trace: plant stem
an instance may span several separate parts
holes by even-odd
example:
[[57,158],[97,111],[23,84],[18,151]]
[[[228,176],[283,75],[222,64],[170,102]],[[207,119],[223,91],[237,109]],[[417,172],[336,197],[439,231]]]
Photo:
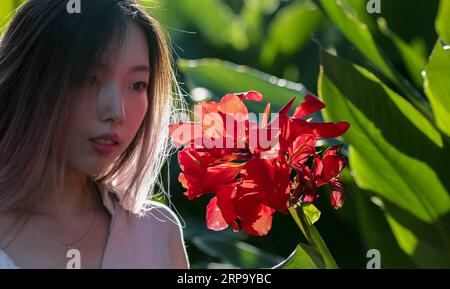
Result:
[[326,268],[335,269],[339,269],[334,259],[321,236],[313,224],[311,224],[309,220],[305,215],[301,206],[298,210],[293,207],[288,206],[288,210],[302,232],[311,246],[312,246],[320,253],[324,260]]

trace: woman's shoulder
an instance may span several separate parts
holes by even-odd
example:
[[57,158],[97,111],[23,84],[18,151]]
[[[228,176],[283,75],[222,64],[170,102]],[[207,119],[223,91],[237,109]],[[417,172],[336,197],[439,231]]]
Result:
[[[174,211],[168,206],[162,203],[155,201],[147,201],[143,209],[138,213],[134,213],[127,211],[125,213],[129,222],[136,223],[142,225],[149,225],[156,226],[159,228],[174,229],[178,230],[182,226],[179,218]],[[123,207],[120,209],[124,210]]]
[[142,248],[146,246],[150,243],[159,250],[168,250],[172,268],[189,268],[189,263],[185,241],[184,241],[182,225],[176,213],[166,205],[155,201],[148,201],[145,206],[145,210],[140,214],[125,212],[124,222],[122,222],[122,227],[133,240],[136,247]]
[[120,190],[112,186],[101,184],[100,187],[103,197],[103,202],[106,208],[114,215],[118,216],[127,220],[130,225],[136,224],[137,225],[146,225],[150,224],[168,228],[180,227],[181,225],[180,220],[173,210],[164,204],[150,199],[146,200],[139,212],[132,212],[121,196]]

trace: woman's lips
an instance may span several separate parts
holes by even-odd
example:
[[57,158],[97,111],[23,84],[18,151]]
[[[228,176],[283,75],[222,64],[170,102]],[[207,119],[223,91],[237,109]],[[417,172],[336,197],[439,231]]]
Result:
[[92,147],[98,152],[104,154],[109,154],[111,153],[118,148],[118,144],[114,143],[112,144],[108,144],[100,143],[95,140],[90,140]]

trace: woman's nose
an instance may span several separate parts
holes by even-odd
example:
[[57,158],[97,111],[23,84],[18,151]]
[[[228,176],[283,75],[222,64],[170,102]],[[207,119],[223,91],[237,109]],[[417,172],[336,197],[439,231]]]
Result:
[[108,82],[102,89],[99,95],[98,104],[98,109],[100,118],[102,122],[112,121],[116,123],[124,122],[125,116],[124,105],[118,85],[112,82]]

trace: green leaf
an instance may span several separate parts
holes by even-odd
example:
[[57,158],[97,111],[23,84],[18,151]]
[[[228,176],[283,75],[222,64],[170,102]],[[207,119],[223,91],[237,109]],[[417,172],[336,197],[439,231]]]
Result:
[[241,50],[247,48],[248,41],[245,29],[242,29],[242,19],[237,15],[233,11],[224,1],[216,0],[185,0],[181,1],[163,0],[159,0],[157,8],[150,6],[149,13],[155,11],[156,16],[166,25],[170,26],[171,29],[182,29],[186,27],[190,27],[189,32],[199,34],[208,42],[218,47],[225,47],[230,44],[236,49]]
[[[264,99],[271,102],[271,111],[276,112],[280,109],[292,98],[296,96],[303,96],[295,100],[294,107],[302,101],[303,97],[308,93],[307,89],[301,84],[292,82],[269,75],[257,70],[242,65],[238,65],[228,62],[216,59],[203,59],[199,60],[179,60],[178,65],[192,87],[204,87],[212,91],[217,99],[228,93],[242,92],[252,90],[256,90],[263,94]],[[263,112],[265,104],[248,101],[247,105],[249,109],[255,112]]]
[[[386,86],[372,74],[365,69],[322,51],[322,67],[318,86],[319,94],[327,106],[323,113],[325,119],[333,121],[347,121],[351,123],[350,129],[344,136],[344,140],[350,144],[349,155],[350,166],[353,171],[355,180],[359,187],[377,193],[385,203],[388,210],[396,221],[413,233],[417,243],[412,250],[403,250],[421,264],[425,264],[423,251],[426,247],[426,258],[435,259],[437,264],[450,264],[450,205],[448,169],[448,165],[443,160],[450,159],[450,146],[428,120],[409,103]],[[396,234],[397,239],[404,234]]]
[[445,40],[449,45],[450,43],[450,0],[441,0],[440,3],[439,9],[438,16],[436,19],[435,26],[439,36],[440,37]]
[[375,15],[373,14],[368,13],[367,8],[368,0],[346,0],[356,15],[360,22],[364,23],[371,32],[376,31],[377,27]]
[[426,58],[422,51],[417,47],[408,44],[396,34],[388,28],[387,24],[384,18],[378,18],[378,25],[380,29],[386,36],[390,38],[397,49],[409,74],[417,87],[421,87],[423,82],[422,75],[422,71],[425,66],[426,62]]
[[395,75],[391,72],[391,67],[387,64],[385,59],[380,52],[367,26],[357,18],[357,15],[351,4],[345,0],[341,1],[333,0],[321,0],[321,3],[328,15],[333,22],[356,47],[362,53],[382,72],[390,79],[393,81],[396,79]]
[[371,33],[365,24],[358,20],[357,15],[352,6],[351,3],[346,0],[320,0],[322,6],[332,21],[363,55],[381,72],[390,80],[397,85],[404,95],[406,97],[424,114],[431,119],[431,115],[426,99],[409,84],[394,67],[391,62],[387,59],[378,47]]
[[281,257],[273,255],[245,242],[233,239],[226,239],[218,237],[205,237],[195,237],[191,240],[197,247],[209,255],[220,259],[224,262],[231,264],[236,267],[248,269],[253,268],[270,268],[282,261]]
[[285,55],[291,55],[298,52],[310,39],[310,34],[317,30],[323,19],[323,15],[311,1],[303,1],[301,2],[295,2],[281,9],[275,16],[268,29],[268,38],[263,44],[261,51],[261,63],[267,67],[273,64],[278,54]]
[[0,32],[4,30],[6,26],[11,19],[14,13],[14,9],[18,7],[20,4],[24,2],[24,0],[4,0],[0,1]]
[[425,70],[424,78],[425,80],[424,84],[425,90],[431,105],[437,126],[448,136],[450,136],[450,48],[444,49],[442,44],[438,41],[435,46]]
[[320,217],[321,213],[313,204],[309,203],[308,204],[304,204],[302,205],[302,209],[306,217],[310,223],[310,224],[314,224]]
[[294,252],[285,260],[281,263],[273,267],[272,269],[325,269],[325,264],[323,259],[318,251],[312,247],[308,245],[303,244],[299,243]]
[[344,205],[346,210],[351,205],[354,209],[352,219],[356,222],[359,229],[360,235],[364,242],[366,250],[373,249],[379,250],[382,256],[381,266],[386,269],[403,268],[417,268],[417,266],[410,257],[406,253],[402,251],[388,222],[385,216],[385,210],[380,199],[376,197],[374,192],[368,190],[364,190],[358,187],[354,181],[349,168],[345,168],[341,179],[345,185],[345,191],[352,196]]
[[263,39],[265,32],[262,28],[264,24],[263,22],[266,15],[273,14],[275,10],[277,10],[280,4],[279,1],[281,0],[247,0],[242,7],[240,12],[240,16],[245,26],[247,31],[247,35],[251,45],[259,45]]

